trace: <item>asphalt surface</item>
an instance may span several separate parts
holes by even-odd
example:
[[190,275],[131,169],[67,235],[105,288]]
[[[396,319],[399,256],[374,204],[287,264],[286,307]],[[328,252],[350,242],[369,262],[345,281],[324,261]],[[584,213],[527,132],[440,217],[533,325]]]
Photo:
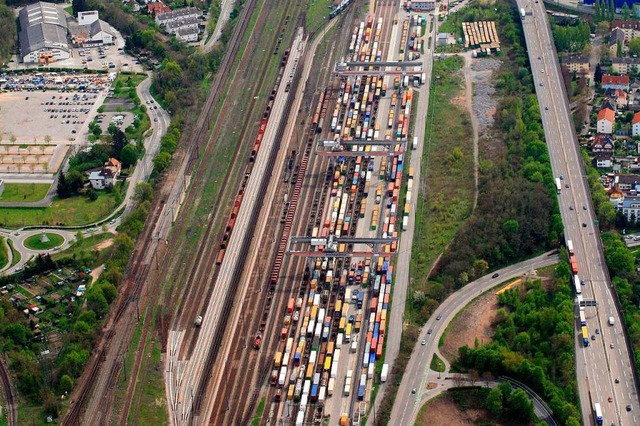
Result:
[[[543,3],[532,0],[517,0],[518,8],[524,8],[527,14],[523,20],[523,24],[536,92],[538,99],[554,177],[562,176],[559,203],[567,240],[573,240],[580,279],[585,280],[587,284],[581,288],[584,300],[594,300],[598,303],[597,307],[585,307],[588,331],[596,337],[588,347],[583,347],[581,332],[576,323],[575,341],[578,385],[583,421],[587,424],[594,424],[593,403],[600,402],[603,412],[604,424],[629,425],[640,424],[637,417],[640,407],[629,353],[621,325],[621,318],[615,306],[596,221],[588,189],[567,99]],[[608,316],[614,316],[615,326],[607,325]],[[627,404],[632,406],[632,412],[625,411]],[[599,329],[601,334],[595,334],[595,329]],[[617,377],[621,383],[613,382]]]
[[[437,350],[439,341],[448,324],[455,316],[459,312],[474,299],[494,287],[512,278],[519,277],[532,270],[551,265],[559,261],[559,257],[549,252],[535,258],[496,271],[468,284],[458,291],[449,296],[438,308],[424,326],[416,343],[413,353],[404,373],[392,411],[389,425],[410,425],[414,423],[422,402],[424,402],[423,395],[428,392],[426,387],[427,382],[435,381],[440,374],[429,369],[433,355]],[[420,342],[425,339],[425,346]],[[498,277],[492,278],[496,272]],[[428,334],[428,330],[432,330],[432,334]],[[411,392],[415,389],[415,393]]]
[[[147,113],[151,119],[151,134],[146,137],[144,142],[145,150],[145,156],[138,163],[133,173],[128,179],[129,185],[124,199],[121,205],[114,209],[111,215],[98,221],[106,225],[106,232],[114,232],[116,227],[120,224],[121,218],[127,215],[133,207],[133,198],[137,184],[148,179],[153,169],[153,160],[159,151],[161,137],[166,133],[170,123],[170,115],[154,101],[150,92],[151,78],[147,78],[138,85],[137,93],[142,103],[147,106]],[[89,224],[84,227],[76,227],[58,228],[47,227],[46,231],[62,235],[65,239],[64,243],[55,249],[40,251],[31,250],[24,247],[23,241],[32,235],[41,234],[43,229],[32,228],[15,230],[0,228],[0,235],[12,240],[15,249],[20,252],[21,260],[11,267],[0,271],[0,275],[8,275],[22,270],[28,261],[39,254],[61,251],[70,247],[75,241],[76,232],[81,228],[84,236],[105,232],[102,226],[94,224]],[[111,218],[125,206],[125,213],[114,219]],[[8,265],[12,264],[10,259]]]

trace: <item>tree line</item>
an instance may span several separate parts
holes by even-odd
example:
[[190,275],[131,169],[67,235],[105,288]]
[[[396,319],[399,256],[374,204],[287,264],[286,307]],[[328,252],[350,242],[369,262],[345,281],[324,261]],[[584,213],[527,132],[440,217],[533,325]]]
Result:
[[9,60],[13,51],[17,39],[16,18],[12,9],[5,4],[4,0],[0,0],[0,64],[6,64]]

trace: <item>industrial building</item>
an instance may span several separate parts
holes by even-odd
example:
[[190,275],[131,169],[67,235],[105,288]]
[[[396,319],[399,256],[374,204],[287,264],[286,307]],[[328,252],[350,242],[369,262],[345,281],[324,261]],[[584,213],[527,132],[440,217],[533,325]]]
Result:
[[68,28],[64,13],[61,9],[57,8],[55,4],[46,2],[39,2],[27,6],[19,11],[19,21],[21,30],[19,35],[20,45],[20,55],[24,63],[49,63],[70,58],[70,50],[67,37]]
[[86,11],[78,13],[77,24],[72,25],[70,28],[71,37],[74,45],[87,46],[107,45],[114,44],[115,38],[107,24],[99,19],[98,11]]

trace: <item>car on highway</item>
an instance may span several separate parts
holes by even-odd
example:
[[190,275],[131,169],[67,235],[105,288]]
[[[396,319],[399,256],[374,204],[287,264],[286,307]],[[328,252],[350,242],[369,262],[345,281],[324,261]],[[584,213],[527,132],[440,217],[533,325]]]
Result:
[[574,206],[569,206],[569,208],[572,212],[574,210],[573,207]]
[[620,382],[618,377],[617,379],[616,377],[615,382],[615,383],[619,383]]
[[597,328],[596,327],[595,332],[596,334],[600,334],[600,330]]
[[416,388],[413,388],[411,392],[413,394],[417,393],[416,392]]
[[587,225],[587,224],[583,222],[582,225],[582,227],[585,227],[586,229]]
[[594,335],[593,335],[590,337],[592,338],[590,339],[595,341],[596,340],[596,336]]
[[494,277],[494,279],[498,277],[500,275],[498,273],[494,273],[492,276],[493,279]]
[[610,346],[611,349],[615,349],[613,348],[615,347],[613,343],[611,343]]
[[560,180],[563,180],[564,178],[563,174],[562,176],[561,174],[559,177]]
[[426,345],[426,341],[424,338],[421,343],[423,347],[424,346]]
[[586,206],[583,205],[583,210],[586,211],[587,210]]
[[159,120],[156,118],[154,118],[154,122],[157,122]]
[[436,321],[437,319],[438,321],[442,318],[442,314],[440,314],[436,317]]
[[612,396],[609,396],[608,398],[608,402],[613,402],[613,400]]
[[543,82],[541,82],[540,81],[539,86],[543,86]]
[[567,184],[569,183],[565,184],[565,188],[569,188],[569,184]]
[[428,329],[427,333],[428,335],[432,334],[433,330],[434,329],[429,328],[431,329]]
[[626,411],[628,412],[632,411],[632,407],[629,403],[626,407]]

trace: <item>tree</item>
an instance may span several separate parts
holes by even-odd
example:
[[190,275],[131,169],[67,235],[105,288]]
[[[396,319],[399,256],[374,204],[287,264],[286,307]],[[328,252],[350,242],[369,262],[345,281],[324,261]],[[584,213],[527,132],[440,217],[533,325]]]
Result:
[[117,290],[115,286],[109,282],[105,281],[100,284],[104,296],[108,303],[111,304],[113,300],[117,297]]
[[127,168],[133,165],[137,162],[138,156],[138,149],[134,145],[128,144],[122,149],[120,158],[122,162],[122,167]]
[[122,159],[122,151],[129,143],[125,133],[116,126],[110,126],[110,133],[112,137],[112,151],[111,155],[116,158]]
[[62,375],[60,379],[59,388],[62,393],[67,393],[72,391],[73,390],[74,382],[72,378],[69,375],[65,374],[63,375]]
[[82,188],[84,184],[84,176],[79,171],[75,170],[70,170],[66,176],[66,181],[71,195],[76,195]]
[[171,161],[171,155],[167,152],[160,152],[154,159],[153,161],[154,165],[154,171],[157,173],[162,173],[169,165]]
[[523,423],[527,423],[533,416],[533,404],[530,400],[525,392],[521,389],[518,388],[513,391],[509,397],[508,402],[509,411],[511,417],[516,418],[523,420]]
[[89,6],[87,2],[87,0],[72,0],[72,7],[74,16],[78,17],[78,12],[82,12],[87,11],[89,10]]
[[146,182],[140,182],[136,187],[134,196],[137,201],[141,202],[148,201],[152,201],[154,195],[153,186]]
[[503,409],[503,396],[502,391],[498,388],[493,388],[487,396],[486,401],[486,408],[490,411],[492,415],[497,416],[501,416]]
[[628,49],[631,56],[640,56],[640,38],[635,38],[628,41],[627,45]]
[[621,9],[622,19],[625,20],[629,20],[631,12],[629,7],[625,1]]
[[99,138],[101,136],[102,132],[101,127],[98,125],[94,125],[92,129],[92,134],[97,138]]
[[67,198],[71,196],[71,192],[67,183],[65,174],[61,171],[58,180],[57,189],[57,193],[60,198]]
[[103,316],[106,312],[108,308],[108,303],[103,293],[101,288],[97,286],[93,286],[86,292],[86,296],[87,304],[88,308],[96,312],[99,317]]
[[86,193],[88,198],[92,201],[96,201],[98,199],[98,195],[96,191],[92,188],[89,188]]

